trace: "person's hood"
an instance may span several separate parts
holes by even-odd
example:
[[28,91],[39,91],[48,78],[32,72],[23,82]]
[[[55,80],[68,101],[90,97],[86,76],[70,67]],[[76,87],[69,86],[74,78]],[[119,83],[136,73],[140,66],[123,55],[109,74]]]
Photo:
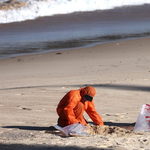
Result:
[[80,93],[82,97],[85,95],[90,95],[88,96],[94,97],[96,93],[95,87],[94,89],[92,86],[88,86],[84,88],[79,89],[81,90]]

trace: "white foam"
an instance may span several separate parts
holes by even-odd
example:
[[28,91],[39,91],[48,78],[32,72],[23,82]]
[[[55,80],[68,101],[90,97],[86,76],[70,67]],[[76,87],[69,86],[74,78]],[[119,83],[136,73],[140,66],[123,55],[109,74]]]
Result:
[[[81,11],[93,11],[98,10],[111,9],[115,7],[120,7],[129,5],[135,5],[150,4],[150,0],[17,0],[20,1],[24,1],[29,5],[27,6],[22,8],[16,9],[10,9],[6,11],[4,10],[0,10],[0,23],[4,23],[17,22],[32,19],[43,16],[50,16],[58,14],[64,14]],[[5,0],[0,0],[0,2],[3,2],[7,0]]]

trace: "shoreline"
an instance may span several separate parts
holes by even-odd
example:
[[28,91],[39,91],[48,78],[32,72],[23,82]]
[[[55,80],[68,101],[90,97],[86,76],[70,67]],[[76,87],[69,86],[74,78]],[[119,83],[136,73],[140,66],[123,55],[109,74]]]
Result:
[[150,36],[150,20],[149,18],[150,14],[149,9],[149,5],[140,6],[117,8],[109,10],[88,12],[78,12],[69,14],[65,14],[46,17],[41,17],[34,20],[30,20],[21,22],[16,22],[8,24],[0,24],[0,52],[1,56],[12,54],[27,53],[34,52],[32,53],[40,52],[48,50],[53,50],[57,48],[63,49],[61,48],[82,47],[90,43],[97,42],[110,42],[115,39],[136,37],[143,36]]
[[[33,12],[31,12],[32,15],[34,14],[36,16],[32,17],[34,16],[31,16],[28,18],[21,16],[18,17],[22,17],[23,17],[22,19],[20,18],[19,19],[18,21],[15,17],[14,20],[12,20],[9,18],[11,20],[5,20],[4,16],[2,16],[2,19],[6,21],[2,21],[1,24],[5,24],[12,23],[19,21],[22,21],[33,20],[37,18],[40,18],[41,16],[45,17],[50,16],[67,15],[79,13],[85,13],[101,11],[107,12],[111,11],[110,12],[120,11],[121,8],[123,11],[127,11],[127,13],[130,13],[129,10],[133,11],[134,10],[142,10],[147,11],[145,10],[149,11],[149,8],[150,4],[148,3],[144,3],[142,4],[133,5],[129,5],[125,4],[127,5],[118,6],[114,7],[114,6],[110,8],[111,7],[107,8],[105,6],[105,9],[96,9],[92,10],[94,9],[88,10],[89,9],[82,11],[84,10],[79,10],[63,13],[61,12],[57,13],[53,12],[55,13],[50,15],[47,14],[37,15],[38,10],[35,12],[34,12],[36,10],[33,10]],[[15,7],[17,8],[17,7],[19,8],[21,6],[26,6],[28,5],[24,2],[17,2],[13,1],[12,4],[8,2],[5,3],[5,2],[2,4],[0,3],[1,6],[0,7],[2,7],[7,10],[7,7],[11,9],[8,10],[16,10]],[[6,18],[8,14],[6,12]],[[137,16],[140,17],[140,14]],[[35,14],[33,13],[36,13],[37,14]],[[14,17],[13,15],[12,17]],[[49,8],[48,9],[49,11]]]
[[[57,123],[57,117],[56,108],[59,101],[69,90],[76,89],[89,85],[95,87],[96,91],[96,95],[94,98],[95,108],[102,118],[105,124],[118,126],[135,123],[143,103],[147,103],[150,104],[149,97],[150,87],[149,83],[150,79],[150,53],[149,48],[150,42],[150,38],[141,38],[141,39],[122,41],[102,44],[73,50],[69,50],[39,54],[14,57],[15,58],[0,59],[0,118],[0,148],[4,150],[9,148],[20,149],[24,150],[29,149],[33,150],[37,149],[41,150],[44,148],[64,149],[76,148],[81,150],[90,148],[103,150],[104,149],[122,150],[149,149],[150,145],[150,132],[144,132],[129,134],[118,131],[118,133],[102,135],[92,135],[88,137],[69,137],[63,138],[52,129],[50,133],[46,133],[47,128],[53,128]],[[93,122],[85,112],[84,117],[89,123]]]

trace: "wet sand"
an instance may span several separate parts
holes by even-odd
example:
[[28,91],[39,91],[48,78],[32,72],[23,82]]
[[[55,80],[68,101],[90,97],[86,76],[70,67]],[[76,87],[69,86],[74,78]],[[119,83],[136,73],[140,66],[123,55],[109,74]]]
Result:
[[6,58],[18,55],[22,55],[34,53],[46,52],[61,49],[72,48],[77,47],[81,47],[98,42],[100,43],[105,42],[110,42],[116,40],[131,38],[144,37],[150,35],[150,10],[149,12],[150,5],[144,5],[140,6],[134,6],[119,8],[112,9],[108,10],[88,12],[79,12],[68,14],[57,15],[46,17],[41,17],[34,20],[30,20],[5,24],[0,24],[0,58]]
[[[77,89],[89,85],[95,87],[97,92],[94,100],[97,112],[102,116],[105,125],[117,126],[127,126],[135,123],[138,115],[143,104],[146,103],[150,104],[149,96],[150,88],[149,82],[150,80],[150,53],[149,49],[150,43],[150,37],[136,40],[121,41],[98,45],[93,47],[53,52],[49,53],[14,57],[0,60],[0,132],[0,150],[11,149],[19,150],[34,149],[78,149],[111,149],[115,150],[126,149],[149,149],[150,145],[150,133],[146,132],[127,134],[126,133],[122,135],[113,133],[104,135],[92,135],[89,137],[68,137],[64,138],[60,133],[55,130],[53,126],[57,124],[57,119],[56,108],[59,101],[64,95],[67,92],[72,89]],[[84,115],[90,124],[91,120],[86,113]],[[48,134],[44,132],[49,131]]]

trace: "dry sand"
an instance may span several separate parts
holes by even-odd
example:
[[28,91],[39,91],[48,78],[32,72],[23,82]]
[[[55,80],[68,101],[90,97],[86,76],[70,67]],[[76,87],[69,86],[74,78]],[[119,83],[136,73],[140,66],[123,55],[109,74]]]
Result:
[[[143,104],[146,103],[150,104],[149,94],[150,90],[150,37],[136,40],[121,41],[98,45],[93,47],[42,54],[23,56],[0,60],[0,150],[9,149],[13,150],[37,149],[41,150],[46,149],[82,149],[80,150],[86,149],[90,150],[94,149],[105,150],[109,149],[118,150],[128,149],[131,150],[140,150],[145,149],[150,150],[150,133],[148,132],[135,133],[118,127],[123,126],[129,126],[136,122],[137,117]],[[101,115],[106,126],[110,125],[116,127],[111,127],[113,132],[109,132],[105,134],[98,133],[87,137],[65,137],[59,132],[52,127],[57,124],[57,119],[56,108],[59,101],[64,95],[67,92],[72,89],[77,89],[87,85],[94,86],[97,92],[94,100],[97,112]],[[85,112],[85,117],[91,124],[92,121]]]

